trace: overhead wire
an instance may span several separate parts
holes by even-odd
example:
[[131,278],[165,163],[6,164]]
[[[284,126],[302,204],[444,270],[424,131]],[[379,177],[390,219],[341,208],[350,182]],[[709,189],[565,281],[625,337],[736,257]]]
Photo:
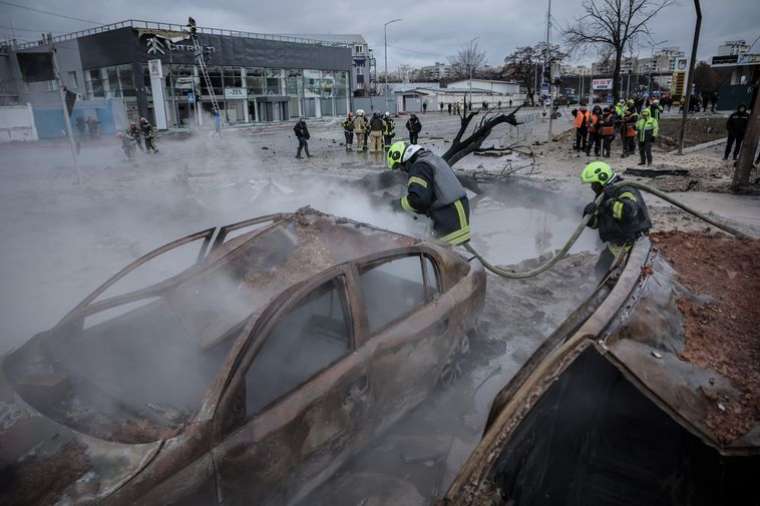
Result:
[[4,0],[0,0],[0,4],[39,13],[66,19],[82,22],[98,25],[102,25],[106,23],[70,16],[54,12],[36,8],[18,4]]

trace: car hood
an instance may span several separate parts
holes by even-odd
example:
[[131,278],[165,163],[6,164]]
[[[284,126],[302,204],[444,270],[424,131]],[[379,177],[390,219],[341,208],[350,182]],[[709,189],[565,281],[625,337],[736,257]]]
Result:
[[23,400],[10,384],[0,367],[0,504],[62,504],[94,502],[106,497],[118,489],[148,465],[158,453],[163,445],[163,441],[141,444],[126,444],[106,441],[78,432],[43,415]]

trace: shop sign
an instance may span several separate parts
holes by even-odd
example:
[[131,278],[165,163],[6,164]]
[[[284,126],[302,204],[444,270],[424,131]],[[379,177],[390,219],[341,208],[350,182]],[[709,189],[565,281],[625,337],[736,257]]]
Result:
[[149,73],[151,79],[163,79],[162,63],[160,59],[153,59],[148,61]]
[[728,66],[728,65],[732,66],[737,64],[738,55],[727,55],[723,56],[712,56],[712,66]]
[[605,78],[601,79],[592,79],[592,90],[611,90],[613,86],[613,79],[609,78]]
[[[191,41],[184,41],[180,43],[173,42],[172,40],[157,36],[153,36],[145,39],[146,43],[146,50],[147,54],[156,56],[165,55],[167,51],[174,52],[188,52],[192,53],[196,50]],[[204,53],[215,53],[215,47],[213,46],[203,46]]]
[[224,88],[224,99],[246,99],[247,97],[246,88]]

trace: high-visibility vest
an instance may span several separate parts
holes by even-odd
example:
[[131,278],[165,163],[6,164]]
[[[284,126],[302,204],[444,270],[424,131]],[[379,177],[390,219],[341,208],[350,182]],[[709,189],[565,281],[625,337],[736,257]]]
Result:
[[575,128],[580,128],[589,121],[589,111],[584,111],[580,110],[576,112],[575,121]]

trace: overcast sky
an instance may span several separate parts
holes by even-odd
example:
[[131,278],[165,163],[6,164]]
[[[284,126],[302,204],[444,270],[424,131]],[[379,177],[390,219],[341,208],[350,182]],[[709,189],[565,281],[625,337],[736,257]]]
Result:
[[[389,26],[388,37],[389,70],[396,69],[399,64],[422,65],[444,60],[479,35],[479,46],[486,51],[488,64],[497,65],[517,46],[533,44],[546,38],[546,0],[533,1],[515,0],[388,0],[367,2],[359,0],[322,0],[309,2],[305,0],[228,0],[223,2],[195,0],[170,1],[158,0],[109,0],[101,2],[88,0],[8,0],[11,3],[105,24],[126,19],[139,19],[179,23],[184,23],[188,15],[194,16],[199,25],[268,33],[359,33],[366,38],[375,52],[379,71],[383,69],[383,23],[394,18],[404,18],[401,22]],[[702,0],[703,18],[699,55],[700,59],[706,59],[715,54],[720,42],[731,39],[745,39],[749,44],[760,35],[760,0]],[[17,39],[36,39],[41,30],[62,33],[98,26],[91,23],[67,19],[15,7],[0,0],[0,38],[9,38],[11,24],[17,28]],[[679,0],[675,5],[666,9],[650,24],[655,41],[669,40],[668,45],[679,46],[688,53],[691,47],[695,17],[693,1]],[[552,13],[553,21],[552,39],[557,42],[561,37],[561,29],[581,12],[582,0],[555,0]],[[589,62],[594,54],[572,58],[575,62]],[[651,52],[649,48],[643,47],[638,50],[643,57]],[[760,52],[759,41],[752,52]]]

